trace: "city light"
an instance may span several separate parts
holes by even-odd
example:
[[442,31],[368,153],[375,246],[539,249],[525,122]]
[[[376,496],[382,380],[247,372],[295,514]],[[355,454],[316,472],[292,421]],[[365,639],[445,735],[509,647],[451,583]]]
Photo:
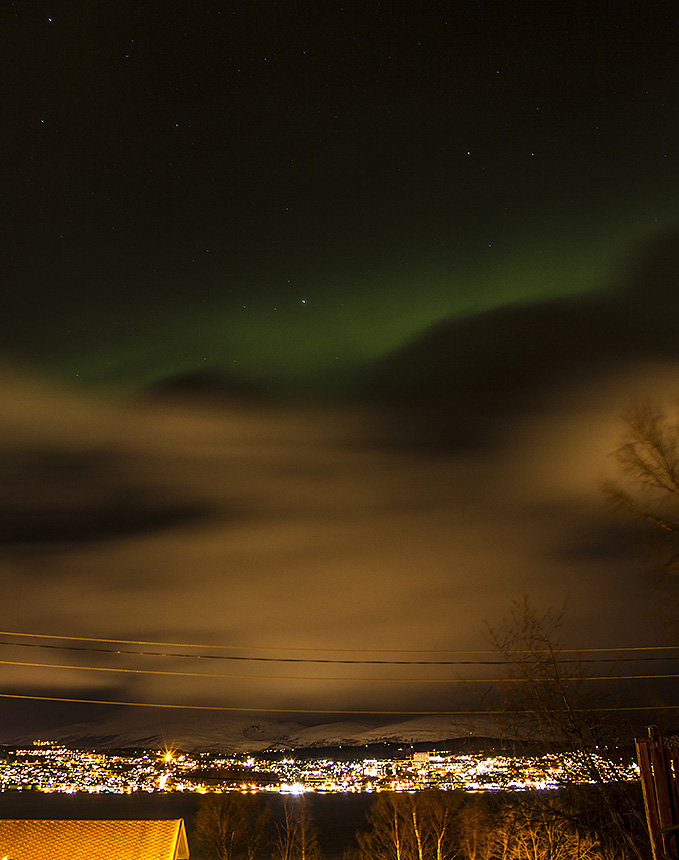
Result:
[[0,755],[0,791],[35,791],[72,794],[77,792],[130,794],[138,792],[275,792],[288,794],[427,790],[498,791],[555,790],[565,785],[637,781],[639,777],[639,766],[633,761],[615,761],[599,753],[567,752],[528,756],[497,754],[417,753],[398,759],[298,760],[289,756],[285,758],[200,752],[188,753],[149,750],[122,752],[83,750],[71,750],[59,745],[37,741],[29,748],[4,748]]

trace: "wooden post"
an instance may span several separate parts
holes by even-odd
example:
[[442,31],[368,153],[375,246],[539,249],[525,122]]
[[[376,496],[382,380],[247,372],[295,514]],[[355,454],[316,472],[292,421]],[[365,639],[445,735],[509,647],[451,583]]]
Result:
[[679,776],[679,746],[671,741],[660,736],[656,727],[648,727],[649,738],[635,739],[640,770],[644,801],[651,845],[654,860],[679,860],[678,844],[679,828],[679,788],[677,780]]
[[660,829],[657,810],[657,806],[653,781],[653,775],[649,747],[649,741],[646,737],[641,739],[635,739],[638,760],[640,769],[640,774],[647,824],[651,845],[653,860],[659,860],[657,853],[654,836]]

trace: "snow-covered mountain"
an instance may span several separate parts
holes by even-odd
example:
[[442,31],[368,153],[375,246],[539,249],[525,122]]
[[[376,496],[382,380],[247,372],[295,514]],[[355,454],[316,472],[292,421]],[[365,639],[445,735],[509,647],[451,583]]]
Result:
[[[239,720],[216,723],[214,718],[192,715],[177,717],[159,727],[157,718],[140,719],[138,715],[123,726],[119,715],[109,724],[89,725],[85,723],[65,725],[44,733],[41,737],[74,746],[163,748],[168,747],[184,749],[219,749],[228,752],[258,752],[268,748],[287,749],[335,746],[360,746],[381,742],[404,743],[431,743],[434,747],[438,742],[451,738],[494,734],[492,722],[486,718],[475,717],[473,724],[464,719],[441,716],[418,717],[394,723],[346,721],[310,726],[293,722],[257,721]],[[6,743],[19,744],[31,742],[35,737],[15,736],[1,739]]]

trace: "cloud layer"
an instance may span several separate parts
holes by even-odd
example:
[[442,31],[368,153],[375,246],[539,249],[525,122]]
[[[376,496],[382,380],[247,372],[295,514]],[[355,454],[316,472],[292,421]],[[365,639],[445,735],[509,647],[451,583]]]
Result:
[[[488,648],[484,624],[498,625],[514,600],[528,594],[538,607],[567,605],[564,635],[570,648],[655,644],[659,639],[652,593],[623,527],[608,518],[598,487],[621,433],[620,414],[632,396],[671,390],[679,364],[653,364],[623,368],[559,389],[529,412],[498,419],[493,447],[438,451],[406,444],[409,430],[387,425],[385,413],[374,410],[219,405],[171,398],[112,402],[44,387],[8,373],[2,380],[4,493],[0,569],[4,594],[0,622],[4,631],[235,647],[213,655],[330,659],[380,658],[379,653],[356,654],[355,649],[448,650]],[[3,646],[3,659],[66,665],[68,669],[2,666],[3,691],[90,698],[271,709],[448,710],[469,697],[465,687],[396,679],[465,677],[458,667],[212,661]],[[219,678],[84,671],[83,666],[229,675]],[[385,659],[417,659],[417,654],[382,654]]]

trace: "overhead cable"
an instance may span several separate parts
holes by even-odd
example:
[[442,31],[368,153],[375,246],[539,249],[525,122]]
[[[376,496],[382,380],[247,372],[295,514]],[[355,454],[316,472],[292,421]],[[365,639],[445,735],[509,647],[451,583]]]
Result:
[[[120,655],[188,659],[218,660],[237,662],[340,664],[349,665],[507,665],[508,659],[483,660],[415,660],[294,657],[275,657],[222,654],[190,653],[149,651],[42,643],[15,642],[0,640],[0,646],[35,648],[51,650],[115,654]],[[542,651],[543,650],[512,652],[514,654],[553,654],[562,663],[590,663],[653,662],[679,659],[679,653],[672,655],[633,657],[573,658],[561,659],[560,655],[564,653],[577,653],[567,649],[556,652]],[[584,649],[584,653],[592,653],[598,650],[624,652],[658,650],[679,650],[679,646],[648,646],[637,648],[599,649]],[[475,652],[418,652],[422,653],[491,653],[498,655],[497,651],[489,652],[485,651]],[[0,633],[0,635],[23,635],[30,636],[34,634]],[[171,647],[227,647],[231,646],[178,646]],[[76,637],[62,637],[74,641],[84,641]],[[112,642],[116,640],[84,640],[90,641]],[[145,643],[153,645],[160,645],[163,643]],[[327,649],[316,649],[321,653]]]
[[[147,640],[136,640],[75,636],[7,631],[0,631],[0,636],[6,636],[57,640],[145,646],[193,648],[220,650],[259,651],[289,651],[324,653],[373,653],[396,654],[400,653],[417,654],[497,654],[499,649],[377,649],[301,647],[219,645],[162,642]],[[654,645],[650,646],[637,646],[557,649],[559,654],[602,653],[671,650],[679,651],[679,645]],[[555,649],[508,649],[515,654],[533,654],[537,653],[552,654]]]
[[547,677],[465,678],[408,678],[313,676],[239,674],[206,673],[127,668],[123,667],[103,667],[0,660],[0,665],[19,666],[33,668],[41,668],[166,676],[223,679],[343,682],[400,683],[428,683],[451,684],[461,683],[496,684],[531,682],[537,683],[558,681],[567,682],[637,680],[662,679],[679,678],[679,673],[662,674],[590,676],[578,676],[553,678]]
[[[458,710],[454,711],[440,710],[379,710],[345,709],[275,708],[197,705],[117,701],[4,693],[0,692],[0,698],[23,700],[133,707],[250,713],[277,713],[367,715],[456,716],[481,716],[506,714],[507,710]],[[679,705],[657,705],[655,706],[625,706],[563,710],[564,714],[572,711],[589,713],[596,712],[679,710]],[[511,711],[515,714],[535,714],[533,709],[523,711]]]

